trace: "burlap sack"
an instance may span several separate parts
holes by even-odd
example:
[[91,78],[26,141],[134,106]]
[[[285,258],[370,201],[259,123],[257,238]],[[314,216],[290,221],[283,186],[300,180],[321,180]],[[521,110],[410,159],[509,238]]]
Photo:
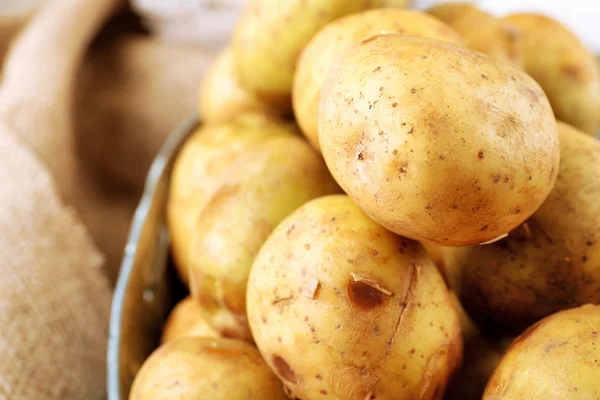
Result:
[[0,95],[0,226],[3,231],[0,240],[0,399],[97,399],[105,397],[105,354],[111,291],[100,269],[102,258],[73,208],[90,197],[91,192],[86,190],[74,151],[72,125],[70,114],[74,74],[91,39],[98,28],[118,4],[118,0],[56,0],[41,11],[17,42],[5,66]]

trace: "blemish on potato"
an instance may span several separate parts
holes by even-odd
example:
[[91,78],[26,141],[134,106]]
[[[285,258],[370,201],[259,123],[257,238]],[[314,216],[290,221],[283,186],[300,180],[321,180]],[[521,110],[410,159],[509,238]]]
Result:
[[416,93],[416,88],[412,88],[409,90],[411,91],[409,92],[413,94]]
[[398,104],[399,103],[395,102],[393,103],[392,104],[393,109],[394,108],[398,106]]
[[392,293],[374,280],[351,273],[347,285],[347,297],[353,309],[358,309],[369,310],[380,307],[389,303]]
[[297,378],[294,371],[286,361],[281,357],[277,355],[272,357],[272,362],[276,373],[284,380],[293,384],[297,384]]
[[481,160],[484,159],[484,151],[481,149],[480,149],[477,154],[477,158]]
[[377,66],[373,71],[374,72],[380,71],[381,70],[381,66]]
[[481,78],[486,79],[484,80],[488,80],[489,79],[487,75],[483,74],[481,74]]

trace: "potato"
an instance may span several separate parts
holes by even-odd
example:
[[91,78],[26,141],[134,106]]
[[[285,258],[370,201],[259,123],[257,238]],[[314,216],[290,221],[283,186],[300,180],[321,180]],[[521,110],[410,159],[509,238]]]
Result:
[[600,127],[600,72],[596,58],[579,40],[576,36],[560,23],[548,17],[535,14],[512,14],[504,19],[518,28],[523,39],[526,72],[539,82],[549,99],[557,118],[594,136]]
[[460,325],[442,278],[422,247],[416,242],[395,235],[370,220],[346,195],[325,196],[305,204],[278,226],[259,252],[251,271],[247,294],[248,316],[254,338],[265,360],[283,381],[289,395],[304,399],[358,400],[373,399],[440,399],[448,380],[460,363],[462,344]]
[[217,189],[232,160],[245,152],[252,143],[259,143],[270,136],[291,135],[297,131],[291,125],[283,124],[262,115],[244,114],[227,123],[201,126],[185,143],[175,162],[171,178],[167,208],[167,222],[171,234],[172,250],[176,267],[180,276],[185,283],[189,282],[188,272],[190,264],[189,260],[191,243],[196,227],[196,219],[204,205],[209,201],[213,191]]
[[210,337],[214,338],[220,336],[217,332],[203,317],[199,305],[195,300],[188,296],[188,297],[180,301],[171,312],[164,327],[161,342],[162,344],[186,337]]
[[257,113],[271,114],[276,116],[284,114],[291,110],[279,109],[279,110],[265,103],[252,93],[241,87],[238,82],[234,69],[233,55],[230,48],[226,48],[218,54],[213,64],[207,72],[203,80],[199,93],[199,113],[204,123],[226,122],[233,119],[240,114],[248,112]]
[[236,69],[242,86],[250,90],[277,107],[290,106],[292,83],[297,59],[303,48],[318,30],[332,21],[344,15],[363,10],[377,4],[378,0],[250,0],[246,5],[237,23],[232,44]]
[[518,68],[523,68],[523,48],[518,30],[508,22],[493,16],[468,3],[442,3],[429,9],[428,12],[447,24],[459,33],[470,48],[486,54],[495,59],[507,62]]
[[529,220],[504,239],[490,245],[461,248],[444,248],[444,259],[453,289],[457,291],[465,307],[474,318],[485,326],[489,325],[497,329],[520,330],[548,315],[564,309],[576,307],[586,303],[600,303],[600,201],[600,142],[565,124],[559,122],[560,154],[560,166],[555,186],[548,198]]
[[528,329],[511,346],[493,375],[486,389],[483,400],[521,399],[534,400],[561,399],[600,399],[600,381],[598,371],[600,364],[599,328],[600,324],[600,305],[587,305],[581,307],[560,312],[545,318]]
[[396,32],[412,35],[422,36],[461,44],[462,40],[457,33],[436,19],[426,14],[415,11],[396,9],[374,9],[351,15],[340,19],[323,28],[308,44],[299,59],[295,76],[292,95],[294,114],[303,132],[316,149],[319,151],[317,122],[318,106],[320,94],[327,72],[340,56],[352,45],[363,39],[382,32]]
[[158,400],[169,399],[192,400],[202,399],[219,400],[245,400],[249,399],[272,400],[286,400],[281,383],[264,362],[256,348],[244,342],[228,339],[218,339],[190,337],[181,339],[164,345],[155,351],[145,362],[135,378],[129,397],[130,400]]
[[445,245],[463,245],[486,242],[506,233],[527,219],[540,205],[552,189],[558,169],[559,152],[556,122],[547,99],[538,84],[527,75],[505,63],[497,62],[484,55],[459,46],[418,37],[388,34],[369,38],[349,49],[329,74],[321,94],[318,122],[321,150],[331,173],[340,185],[371,218],[394,232],[413,239]]
[[191,278],[191,293],[197,298],[211,323],[224,336],[252,340],[246,317],[246,286],[249,272],[255,257],[263,243],[277,225],[295,209],[311,199],[328,194],[339,192],[339,188],[329,173],[323,161],[304,140],[296,136],[280,136],[267,139],[251,148],[231,166],[226,177],[221,182],[195,220],[195,234],[192,245]]

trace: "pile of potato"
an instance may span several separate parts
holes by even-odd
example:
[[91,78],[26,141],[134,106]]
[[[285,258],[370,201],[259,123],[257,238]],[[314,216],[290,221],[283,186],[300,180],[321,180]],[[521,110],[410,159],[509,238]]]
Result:
[[436,399],[600,399],[600,305],[600,270],[600,144],[593,136],[600,127],[600,70],[594,57],[562,24],[539,14],[520,14],[497,18],[467,4],[447,3],[423,12],[405,10],[390,0],[250,0],[240,19],[230,47],[221,53],[200,90],[200,109],[204,123],[184,145],[173,169],[167,214],[175,263],[191,294],[174,309],[165,326],[162,346],[140,368],[129,399],[213,399],[389,400]]

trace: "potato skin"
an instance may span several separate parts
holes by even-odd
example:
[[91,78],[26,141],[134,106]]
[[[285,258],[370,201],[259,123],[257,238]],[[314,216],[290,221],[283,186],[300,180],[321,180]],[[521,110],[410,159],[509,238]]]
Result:
[[370,8],[380,0],[250,0],[246,5],[237,23],[232,43],[236,68],[242,86],[257,94],[264,100],[276,105],[290,105],[292,82],[298,56],[306,44],[319,29],[341,16]]
[[286,114],[289,110],[274,108],[262,101],[252,93],[240,86],[234,70],[234,61],[231,48],[226,48],[219,53],[203,79],[199,93],[199,113],[204,123],[211,123],[226,122],[235,118],[242,113],[262,113],[277,116]]
[[600,364],[600,346],[598,342],[600,322],[600,305],[586,305],[581,307],[560,312],[547,317],[526,330],[510,347],[488,384],[483,399],[490,400],[526,399],[531,400],[564,399],[600,399],[600,381],[598,371]]
[[331,67],[349,47],[363,39],[383,32],[393,32],[426,37],[439,40],[462,44],[462,40],[458,34],[437,19],[421,12],[399,9],[374,9],[346,16],[326,26],[309,42],[298,61],[294,82],[292,97],[295,116],[302,131],[314,147],[319,151],[317,120],[320,93],[327,73]]
[[160,347],[144,362],[133,383],[129,400],[157,400],[170,399],[193,400],[201,399],[222,400],[245,400],[249,399],[272,400],[286,400],[281,383],[264,362],[256,348],[244,342],[228,339],[216,339],[192,337],[174,341]]
[[441,20],[461,35],[467,45],[473,49],[489,55],[491,58],[507,62],[517,68],[523,68],[523,48],[518,30],[508,22],[485,12],[470,3],[443,3],[430,8],[427,12]]
[[444,261],[453,289],[457,291],[466,309],[480,324],[492,326],[496,329],[521,330],[542,318],[558,311],[588,303],[600,303],[600,204],[597,199],[600,195],[600,142],[563,123],[559,123],[560,153],[560,166],[555,186],[547,199],[526,223],[511,233],[508,237],[493,244],[462,248],[444,248]]
[[309,200],[325,195],[340,192],[339,188],[329,173],[323,161],[300,136],[280,136],[266,139],[251,148],[230,167],[226,178],[222,180],[195,221],[196,230],[192,245],[191,278],[191,293],[200,303],[208,319],[223,336],[252,340],[246,318],[246,286],[249,272],[255,257],[264,242],[276,226],[294,210]]
[[514,14],[503,18],[519,30],[523,41],[525,60],[525,71],[537,80],[547,95],[554,110],[557,119],[561,120],[592,135],[596,135],[600,127],[600,72],[597,59],[579,40],[573,33],[560,23],[546,16],[535,14]]
[[185,142],[174,164],[169,190],[169,197],[167,203],[167,222],[171,235],[171,245],[176,268],[183,282],[189,284],[190,253],[192,240],[196,229],[195,222],[199,213],[209,200],[212,193],[219,185],[230,164],[253,143],[259,142],[271,136],[297,134],[293,126],[258,114],[243,114],[226,123],[203,125]]
[[346,195],[322,197],[305,204],[278,226],[262,248],[251,270],[247,295],[248,316],[254,338],[265,360],[284,382],[289,395],[305,399],[316,399],[326,395],[331,400],[398,399],[440,399],[450,376],[460,363],[462,342],[459,322],[442,279],[432,262],[418,243],[395,235],[370,220]]
[[413,239],[454,246],[486,242],[506,233],[527,219],[545,199],[552,188],[558,169],[558,142],[556,122],[547,99],[538,84],[524,73],[504,63],[497,62],[482,54],[447,43],[417,37],[389,34],[372,37],[351,48],[330,72],[322,89],[318,119],[320,144],[324,158],[334,178],[370,217],[392,231]]
[[202,313],[198,304],[195,300],[188,296],[177,304],[171,312],[167,320],[163,329],[163,333],[161,339],[161,344],[167,343],[185,337],[202,337],[215,338],[219,337],[218,332],[203,318]]

